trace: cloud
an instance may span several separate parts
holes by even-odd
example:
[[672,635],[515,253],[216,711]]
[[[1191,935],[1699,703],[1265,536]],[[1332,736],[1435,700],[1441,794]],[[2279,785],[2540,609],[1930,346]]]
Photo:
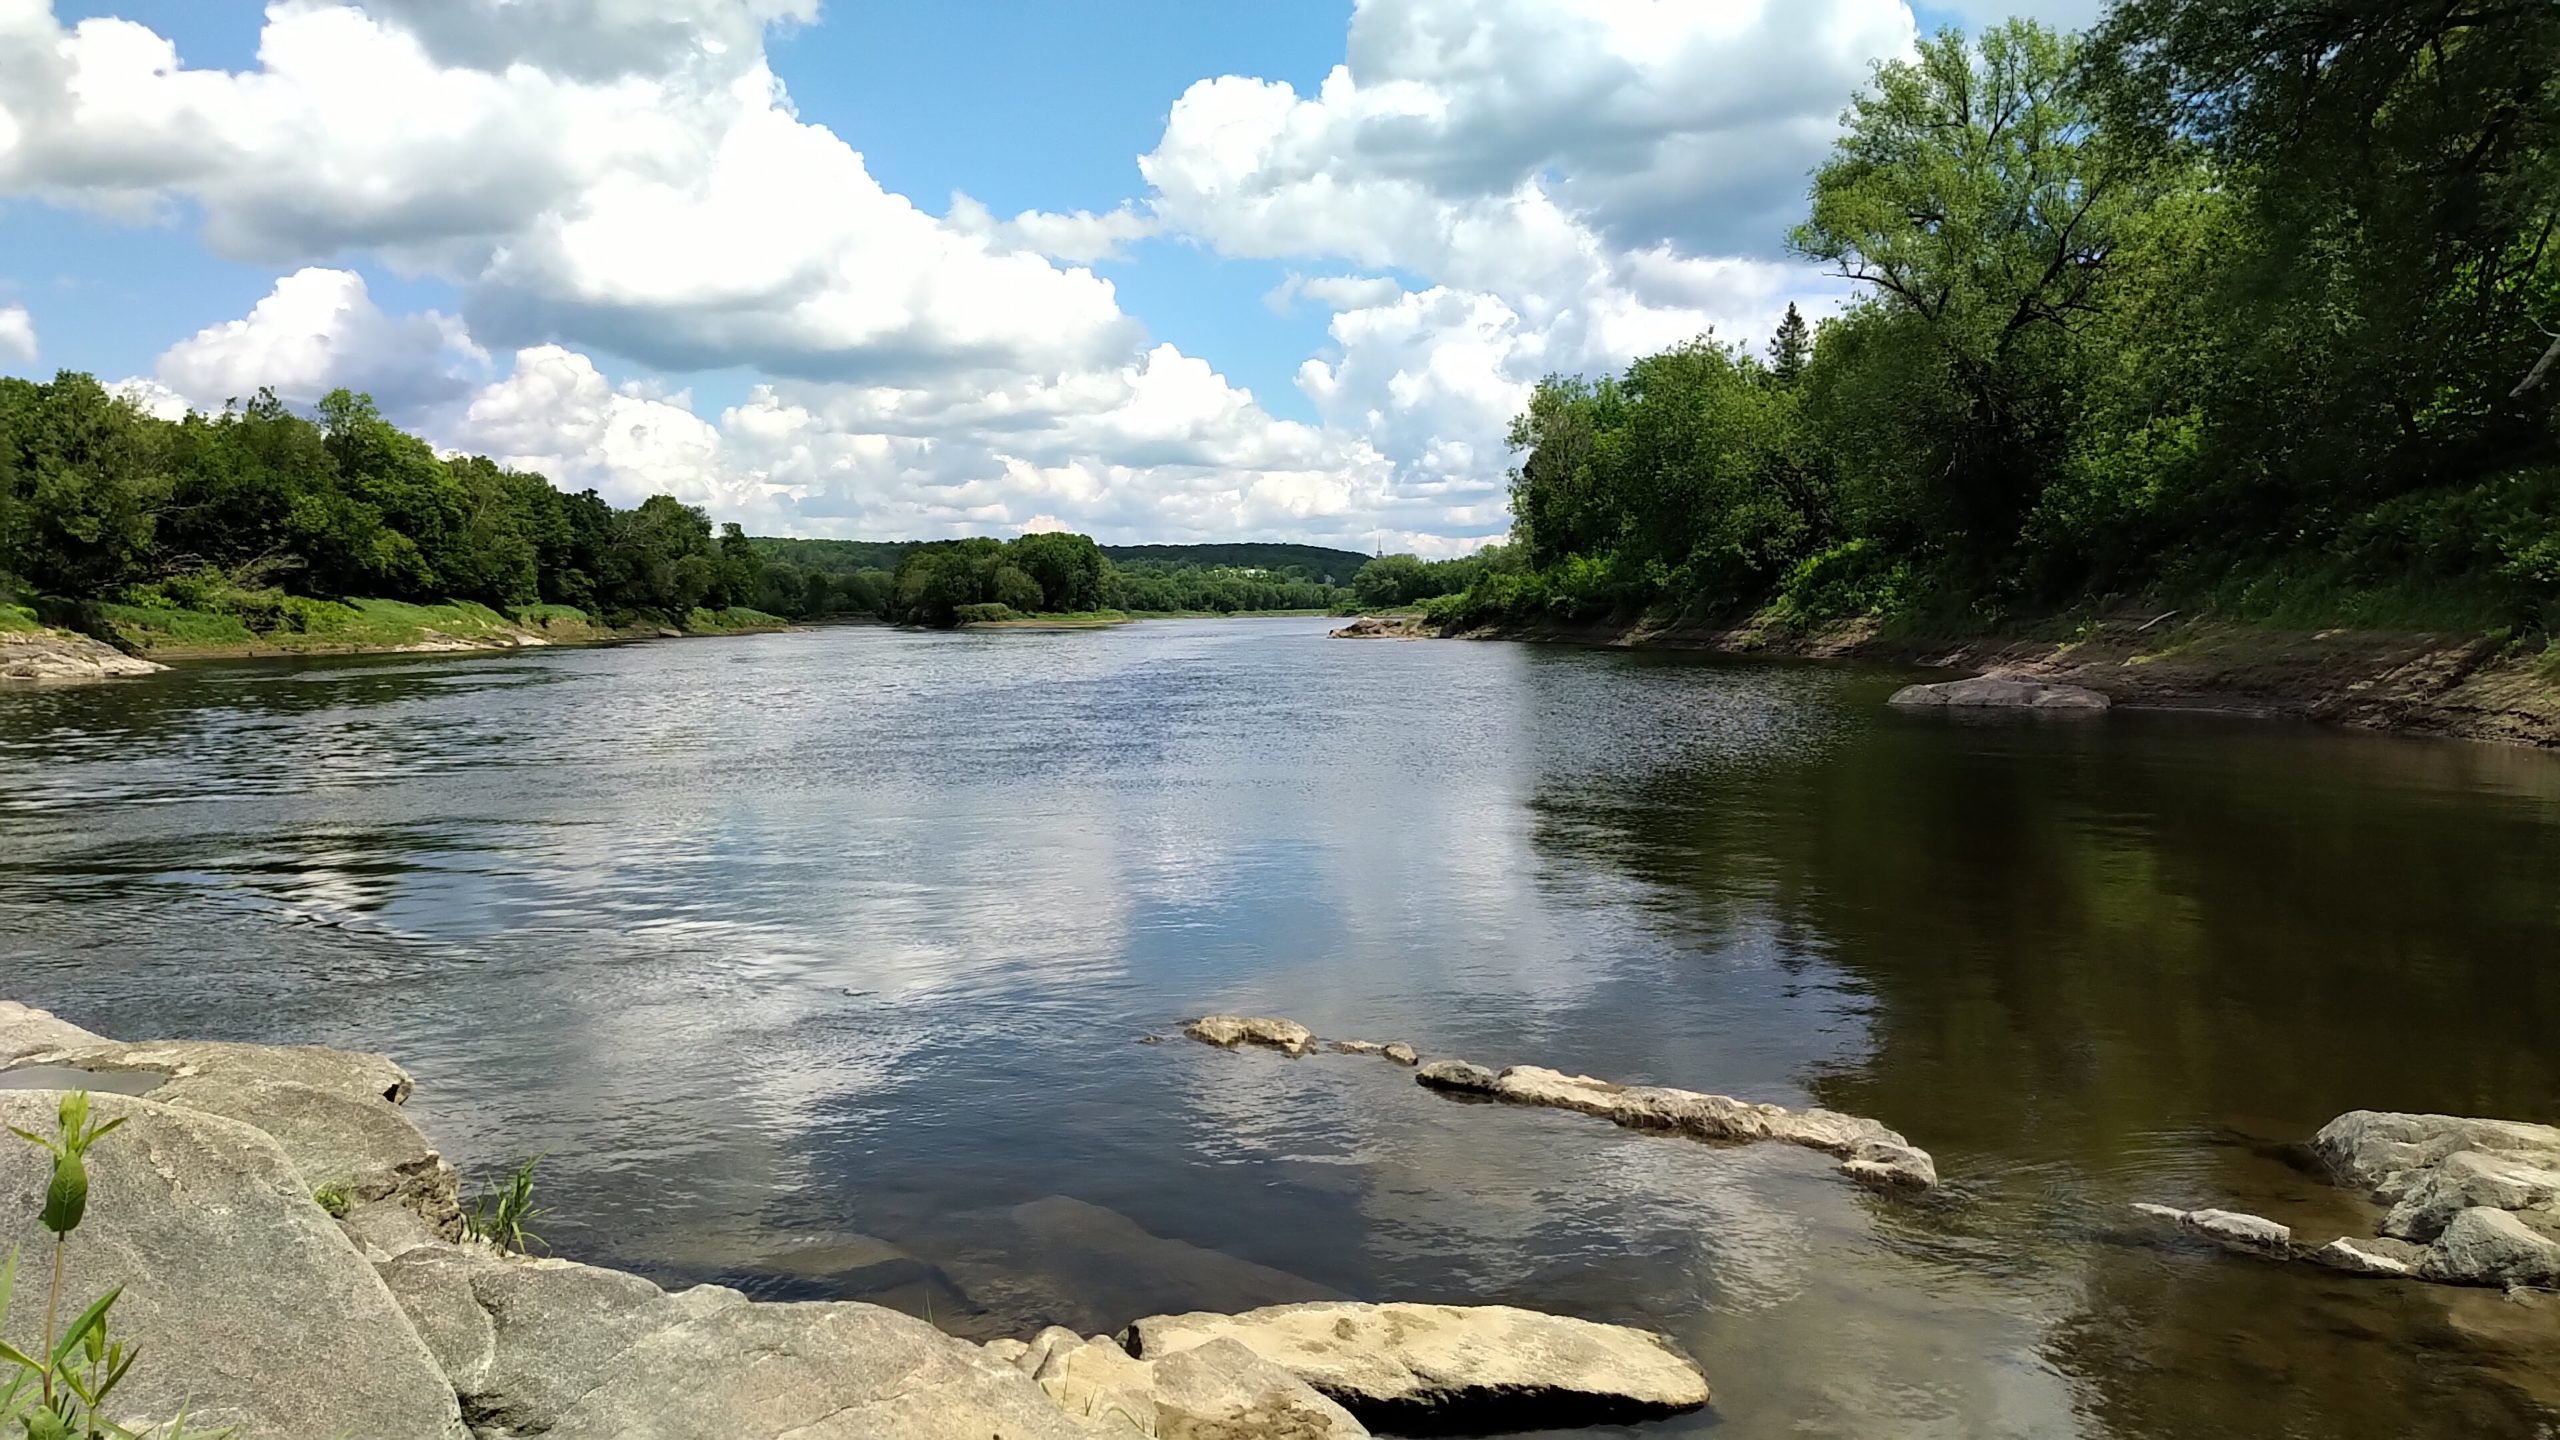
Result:
[[1160,233],[1161,224],[1127,202],[1101,215],[1087,210],[1064,213],[1024,210],[1008,221],[998,221],[982,203],[964,194],[955,194],[946,222],[967,233],[982,236],[1005,248],[1022,250],[1060,260],[1085,263],[1124,258],[1129,243]]
[[31,366],[38,357],[38,339],[32,316],[25,306],[18,304],[0,306],[0,359]]
[[212,410],[268,387],[289,403],[307,406],[338,387],[372,394],[388,415],[407,416],[462,395],[488,359],[457,320],[435,312],[393,317],[376,307],[363,277],[351,271],[307,268],[280,279],[246,317],[205,328],[162,354],[154,371],[159,385],[200,409]]

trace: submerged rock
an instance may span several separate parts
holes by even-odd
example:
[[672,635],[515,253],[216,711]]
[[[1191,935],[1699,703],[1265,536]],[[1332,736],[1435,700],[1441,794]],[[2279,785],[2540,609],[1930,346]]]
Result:
[[1336,1302],[1282,1306],[1235,1315],[1197,1313],[1140,1319],[1122,1337],[1131,1356],[1156,1361],[1220,1341],[1233,1341],[1334,1400],[1367,1425],[1396,1433],[1481,1433],[1633,1422],[1700,1408],[1710,1399],[1706,1379],[1694,1364],[1649,1332],[1506,1307]]
[[1419,1065],[1419,1055],[1412,1046],[1403,1042],[1378,1042],[1355,1040],[1336,1040],[1329,1043],[1329,1048],[1340,1053],[1379,1056],[1409,1067]]
[[2083,687],[2014,677],[1984,676],[1961,680],[1908,686],[1892,695],[1889,704],[1906,708],[1992,708],[2087,712],[2108,710],[2112,702],[2105,694]]
[[[277,1141],[241,1122],[150,1100],[94,1093],[93,1115],[128,1123],[88,1153],[88,1220],[68,1247],[70,1295],[81,1303],[121,1286],[111,1318],[117,1337],[142,1345],[142,1358],[117,1394],[120,1421],[169,1420],[184,1409],[194,1425],[237,1427],[243,1436],[363,1436],[370,1440],[463,1440],[463,1423],[451,1385],[375,1272],[312,1199],[304,1176]],[[0,1144],[0,1197],[34,1197],[44,1190],[51,1162],[32,1145]],[[0,1123],[50,1134],[59,1092],[0,1090]],[[0,1205],[0,1254],[49,1252],[52,1237],[37,1226],[35,1205]],[[23,1286],[6,1335],[22,1348],[37,1345],[43,1306],[26,1304]]]
[[1004,1341],[988,1346],[989,1353],[1028,1375],[1067,1415],[1098,1435],[1170,1440],[1365,1440],[1370,1433],[1342,1407],[1234,1340],[1219,1340],[1155,1360],[1138,1360],[1113,1340],[1082,1337],[1062,1327],[1051,1327],[1029,1342]]
[[1482,1094],[1514,1103],[1564,1109],[1597,1116],[1631,1129],[1668,1131],[1707,1141],[1740,1142],[1775,1140],[1840,1156],[1844,1175],[1879,1188],[1929,1189],[1938,1183],[1933,1159],[1898,1133],[1872,1120],[1819,1109],[1801,1111],[1719,1095],[1661,1087],[1634,1087],[1534,1066],[1514,1066],[1497,1073],[1462,1061],[1441,1061],[1421,1068],[1416,1077],[1422,1085],[1447,1091]]
[[1308,1028],[1294,1021],[1281,1018],[1210,1015],[1186,1025],[1185,1033],[1198,1040],[1224,1048],[1250,1044],[1276,1049],[1293,1056],[1308,1054],[1315,1046],[1316,1038]]
[[2328,1268],[2355,1275],[2400,1279],[2417,1274],[2429,1254],[2427,1248],[2389,1239],[2366,1239],[2342,1237],[2307,1253],[2304,1258]]

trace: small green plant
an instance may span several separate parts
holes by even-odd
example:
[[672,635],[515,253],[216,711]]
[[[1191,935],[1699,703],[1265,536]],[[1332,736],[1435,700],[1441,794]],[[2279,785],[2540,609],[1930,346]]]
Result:
[[317,1205],[334,1218],[344,1218],[353,1207],[354,1199],[349,1182],[335,1181],[317,1187],[313,1192],[313,1199]]
[[498,1191],[475,1198],[465,1216],[466,1233],[472,1238],[487,1242],[502,1253],[527,1254],[543,1241],[528,1227],[541,1212],[533,1202],[534,1171],[545,1155],[538,1154],[522,1163]]

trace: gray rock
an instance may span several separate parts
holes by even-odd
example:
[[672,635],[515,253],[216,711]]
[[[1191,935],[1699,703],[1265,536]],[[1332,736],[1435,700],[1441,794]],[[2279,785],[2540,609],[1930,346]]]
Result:
[[1015,1367],[911,1317],[859,1303],[734,1304],[642,1338],[607,1365],[596,1383],[547,1433],[551,1440],[967,1440],[1090,1440],[1091,1433],[1070,1419]]
[[2413,1178],[2381,1225],[2383,1235],[2421,1243],[2434,1240],[2460,1211],[2480,1207],[2509,1211],[2552,1211],[2560,1208],[2560,1170],[2545,1168],[2518,1157],[2471,1150],[2454,1152]]
[[502,1257],[484,1248],[425,1245],[409,1249],[379,1267],[385,1284],[408,1314],[451,1382],[473,1427],[529,1434],[547,1430],[594,1386],[612,1362],[645,1337],[746,1300],[735,1291],[706,1286],[675,1296],[634,1275],[558,1260]]
[[[117,1337],[141,1344],[143,1354],[117,1399],[130,1407],[120,1420],[166,1422],[184,1408],[195,1424],[239,1427],[243,1437],[363,1436],[368,1440],[462,1440],[464,1431],[452,1388],[372,1268],[310,1196],[305,1179],[275,1140],[238,1122],[149,1100],[97,1093],[92,1114],[128,1122],[90,1152],[88,1217],[69,1247],[70,1295],[82,1303],[111,1288],[123,1287],[111,1317]],[[14,1141],[0,1148],[0,1253],[38,1254],[51,1246],[35,1219],[51,1162],[41,1151]],[[59,1092],[0,1090],[0,1123],[50,1134]],[[13,1311],[7,1335],[22,1346],[34,1340],[42,1307],[22,1304]]]
[[1383,1048],[1382,1053],[1384,1057],[1395,1063],[1409,1067],[1413,1067],[1419,1065],[1419,1056],[1414,1047],[1403,1042],[1390,1042]]
[[2366,1191],[2385,1204],[2397,1204],[2425,1173],[2461,1151],[2514,1160],[2543,1169],[2560,1169],[2560,1128],[2539,1124],[2454,1116],[2356,1110],[2342,1115],[2325,1125],[2312,1140],[2313,1148],[2347,1185]]
[[1252,1044],[1280,1050],[1293,1056],[1305,1055],[1316,1046],[1315,1035],[1303,1025],[1283,1018],[1210,1015],[1185,1026],[1185,1033],[1198,1040],[1224,1048]]
[[1329,1042],[1329,1048],[1341,1053],[1379,1056],[1409,1067],[1419,1064],[1419,1056],[1412,1046],[1403,1042],[1378,1042],[1355,1040],[1338,1040]]
[[79,683],[152,674],[167,669],[163,665],[126,654],[92,638],[68,632],[46,629],[0,634],[0,682],[24,682],[44,684]]
[[1055,1326],[1028,1343],[1010,1342],[1004,1350],[988,1349],[1029,1375],[1069,1417],[1098,1435],[1150,1437],[1154,1440],[1364,1440],[1370,1433],[1343,1408],[1235,1341],[1219,1340],[1155,1360],[1137,1360],[1112,1340],[1084,1338]]
[[1452,1092],[1493,1095],[1498,1076],[1489,1069],[1459,1060],[1443,1060],[1420,1066],[1416,1074],[1416,1082],[1428,1088]]
[[2219,1209],[2184,1210],[2167,1206],[2138,1202],[2130,1208],[2144,1218],[2194,1233],[2227,1249],[2272,1258],[2286,1258],[2292,1254],[2291,1228],[2260,1216]]
[[1513,1103],[1563,1109],[1602,1117],[1626,1128],[1667,1131],[1706,1141],[1741,1142],[1770,1140],[1804,1146],[1843,1158],[1842,1172],[1863,1183],[1886,1189],[1928,1189],[1939,1183],[1933,1159],[1897,1133],[1875,1121],[1820,1109],[1793,1111],[1780,1106],[1666,1087],[1634,1087],[1534,1066],[1513,1066],[1497,1074],[1461,1061],[1442,1061],[1419,1070],[1418,1082],[1442,1090],[1487,1094]]
[[2314,1263],[2349,1274],[2385,1278],[2409,1277],[2417,1274],[2429,1253],[2426,1248],[2395,1240],[2342,1237],[2309,1252],[2305,1257]]
[[2560,1283],[2560,1241],[2533,1227],[2513,1212],[2478,1206],[2455,1214],[2434,1244],[2421,1272],[2428,1278],[2455,1284],[2499,1286],[2548,1286]]
[[1131,1355],[1156,1361],[1221,1340],[1232,1340],[1336,1401],[1371,1427],[1398,1433],[1478,1433],[1630,1422],[1700,1408],[1710,1398],[1706,1381],[1695,1365],[1651,1333],[1506,1307],[1336,1302],[1282,1306],[1235,1315],[1198,1313],[1141,1319],[1122,1338]]
[[340,1228],[367,1259],[377,1264],[419,1247],[443,1243],[444,1239],[413,1207],[393,1197],[355,1206],[339,1220]]
[[11,1065],[26,1057],[45,1052],[108,1044],[104,1038],[62,1020],[46,1011],[12,1001],[0,1000],[0,1066]]
[[400,1110],[414,1087],[409,1074],[385,1056],[315,1047],[165,1041],[56,1048],[26,1058],[102,1073],[153,1072],[170,1077],[149,1093],[153,1101],[249,1123],[277,1140],[304,1176],[307,1190],[343,1184],[358,1203],[395,1197],[418,1211],[441,1238],[459,1238],[461,1217],[458,1180],[450,1166]]
[[1895,693],[1888,703],[1903,708],[1994,708],[2086,712],[2105,711],[2112,705],[2108,696],[2083,687],[2013,677],[1983,676],[1963,680],[1909,686]]
[[1175,1310],[1227,1310],[1311,1300],[1344,1298],[1339,1291],[1286,1271],[1148,1230],[1125,1214],[1072,1197],[1050,1196],[968,1220],[965,1233],[973,1238],[944,1257],[962,1288],[997,1315],[1016,1317],[1008,1329],[1027,1323],[1071,1325],[1086,1333],[1114,1330],[1135,1317]]

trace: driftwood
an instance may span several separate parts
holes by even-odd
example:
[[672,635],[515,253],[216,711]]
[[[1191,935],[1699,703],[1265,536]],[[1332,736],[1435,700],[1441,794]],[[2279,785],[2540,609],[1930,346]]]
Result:
[[2551,343],[2509,396],[2510,399],[2521,399],[2544,382],[2556,363],[2560,363],[2560,334],[2554,334]]

